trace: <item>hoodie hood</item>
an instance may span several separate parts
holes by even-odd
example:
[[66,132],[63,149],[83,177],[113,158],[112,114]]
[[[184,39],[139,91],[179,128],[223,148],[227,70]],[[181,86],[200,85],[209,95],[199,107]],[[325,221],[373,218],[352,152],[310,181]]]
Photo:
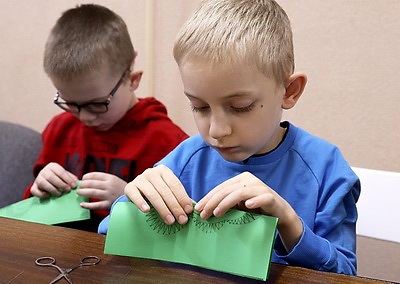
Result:
[[166,107],[159,101],[152,97],[145,98],[139,98],[138,104],[137,102],[132,109],[128,111],[124,117],[113,127],[121,127],[125,129],[129,129],[135,127],[148,123],[148,121],[153,120],[171,120],[168,116]]

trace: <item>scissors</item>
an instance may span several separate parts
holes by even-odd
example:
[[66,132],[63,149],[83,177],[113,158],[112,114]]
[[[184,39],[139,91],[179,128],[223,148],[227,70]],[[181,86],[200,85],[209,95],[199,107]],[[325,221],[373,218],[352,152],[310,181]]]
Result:
[[60,273],[59,275],[50,282],[50,284],[56,283],[58,281],[63,278],[65,278],[68,283],[72,284],[72,280],[68,274],[77,268],[84,266],[92,266],[97,265],[100,261],[102,259],[96,256],[87,256],[81,259],[79,264],[71,268],[67,269],[60,268],[56,263],[56,262],[55,258],[45,256],[47,257],[41,257],[36,259],[35,263],[39,266],[47,266],[56,268]]

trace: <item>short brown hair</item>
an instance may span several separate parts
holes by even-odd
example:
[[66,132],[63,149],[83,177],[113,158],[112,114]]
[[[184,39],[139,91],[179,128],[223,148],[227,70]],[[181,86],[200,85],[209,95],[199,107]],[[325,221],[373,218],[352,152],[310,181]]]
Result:
[[69,10],[65,11],[57,21],[50,34],[45,47],[44,58],[44,68],[46,73],[50,76],[55,76],[63,80],[71,80],[88,72],[96,71],[105,66],[110,68],[110,72],[120,73],[129,66],[134,57],[134,49],[125,23],[121,17],[107,8],[99,5],[91,4],[85,4]]

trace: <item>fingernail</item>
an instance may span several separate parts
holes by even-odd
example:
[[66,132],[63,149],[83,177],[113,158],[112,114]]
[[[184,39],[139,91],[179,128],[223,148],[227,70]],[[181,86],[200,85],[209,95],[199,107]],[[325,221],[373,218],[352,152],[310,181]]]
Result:
[[201,204],[199,203],[197,203],[194,208],[195,208],[196,211],[201,211],[202,207],[201,209]]
[[202,212],[201,210],[200,216],[202,219],[206,219],[207,217],[207,213],[204,209]]
[[146,204],[142,204],[141,209],[142,207],[142,211],[146,211],[150,210],[150,207]]
[[167,224],[173,224],[175,222],[175,218],[171,215],[167,215],[166,218]]
[[184,209],[187,214],[191,213],[193,210],[193,206],[191,205],[186,205]]
[[254,206],[254,201],[252,200],[248,200],[245,202],[245,206],[250,209],[251,208]]
[[180,224],[185,224],[188,220],[187,216],[185,215],[180,215],[178,218]]

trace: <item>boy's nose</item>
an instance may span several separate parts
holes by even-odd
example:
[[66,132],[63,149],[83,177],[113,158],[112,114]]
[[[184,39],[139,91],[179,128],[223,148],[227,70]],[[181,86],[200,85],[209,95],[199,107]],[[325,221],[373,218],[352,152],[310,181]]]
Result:
[[82,108],[78,114],[77,115],[79,119],[80,120],[84,123],[87,124],[91,122],[96,119],[98,115],[93,113],[89,112],[83,108]]
[[218,116],[211,116],[210,120],[209,129],[209,136],[217,140],[218,140],[226,136],[231,134],[231,127],[228,120],[224,117]]

